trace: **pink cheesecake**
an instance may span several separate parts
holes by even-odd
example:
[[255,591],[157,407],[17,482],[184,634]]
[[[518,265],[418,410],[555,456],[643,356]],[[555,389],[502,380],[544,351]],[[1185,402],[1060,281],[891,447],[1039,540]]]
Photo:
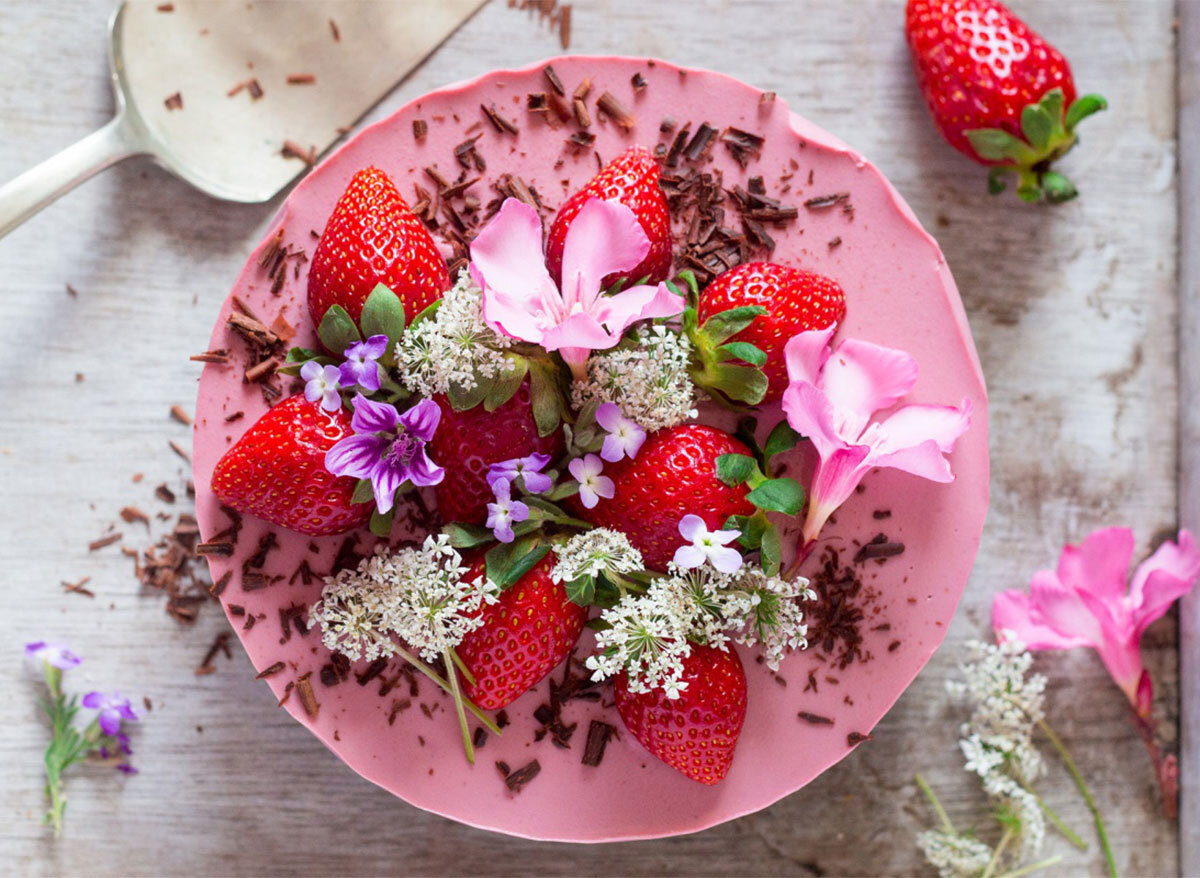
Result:
[[[976,557],[988,502],[987,402],[984,382],[959,295],[939,248],[883,174],[850,147],[788,109],[783,100],[721,74],[638,58],[564,57],[519,70],[499,71],[425,95],[357,135],[309,174],[288,197],[220,310],[200,385],[195,425],[194,472],[201,534],[216,550],[209,557],[215,592],[252,661],[285,709],[360,775],[416,806],[474,826],[528,838],[583,842],[649,838],[692,832],[761,809],[804,786],[859,746],[869,746],[875,726],[929,659],[944,637]],[[495,200],[510,195],[539,205],[544,222],[603,164],[634,145],[658,156],[669,197],[706,174],[723,191],[724,219],[708,250],[688,229],[691,216],[673,213],[675,270],[691,267],[703,283],[727,265],[754,258],[802,268],[831,278],[845,291],[846,313],[836,335],[907,352],[919,369],[904,404],[970,404],[971,423],[947,455],[954,481],[933,482],[893,469],[874,469],[827,523],[801,568],[818,597],[806,605],[809,647],[789,654],[774,672],[751,650],[738,645],[746,675],[747,711],[733,764],[719,785],[701,786],[650,755],[618,721],[608,684],[573,692],[586,672],[567,661],[506,709],[502,736],[479,734],[475,765],[465,762],[452,700],[397,659],[353,662],[330,653],[308,621],[308,607],[320,598],[325,575],[353,563],[378,541],[367,529],[314,538],[223,509],[209,486],[218,461],[268,408],[303,386],[273,371],[272,350],[318,347],[306,300],[309,258],[350,178],[369,165],[384,170],[423,219],[454,275]],[[432,493],[403,509],[392,537],[420,537],[435,515]],[[788,453],[787,470],[806,486],[817,456],[808,441]],[[785,556],[793,553],[804,516],[782,522]],[[731,427],[737,417],[703,407],[700,420]],[[588,80],[581,118],[572,95]],[[576,656],[589,654],[593,634],[585,630]],[[255,319],[270,335],[255,338]]]

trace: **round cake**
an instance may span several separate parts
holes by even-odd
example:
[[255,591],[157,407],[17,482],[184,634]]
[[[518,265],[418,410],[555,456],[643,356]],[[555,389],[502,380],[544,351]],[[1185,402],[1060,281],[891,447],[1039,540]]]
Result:
[[[199,523],[218,598],[257,670],[290,714],[361,775],[414,805],[477,827],[535,839],[590,842],[648,838],[696,831],[771,805],[871,740],[872,730],[940,645],[973,565],[988,504],[987,394],[961,302],[940,250],[882,174],[850,147],[788,109],[781,99],[723,75],[644,58],[562,57],[519,70],[499,71],[428,94],[360,133],[315,168],[288,197],[221,308],[199,388],[193,463]],[[496,588],[462,618],[520,599],[551,607],[565,659],[508,694],[481,679],[486,627],[460,636],[453,663],[420,658],[421,633],[394,626],[393,646],[340,653],[329,607],[338,578],[370,577],[442,527],[481,587]],[[798,584],[788,603],[804,612],[781,655],[768,655],[750,636],[691,646],[689,685],[639,695],[635,667],[610,665],[618,613],[640,593],[719,565],[732,544],[761,582]],[[503,358],[528,350],[528,379],[483,371],[477,393],[426,400],[397,351],[383,354],[378,378],[338,397],[337,375],[381,355],[363,353],[403,304],[402,333],[442,320],[472,288]],[[644,344],[659,367],[673,351],[652,346],[653,335],[691,338],[696,410],[643,430],[579,391],[602,359]],[[646,570],[609,578],[619,586],[608,601],[559,581],[569,533],[629,533]],[[713,733],[729,737],[716,770],[682,765],[650,741],[672,705],[728,696]],[[504,288],[518,243],[547,252],[534,276],[568,304],[559,329],[583,312],[608,315],[559,343],[544,318],[526,320]],[[415,444],[385,448],[380,461],[402,453],[409,481],[388,483],[350,459],[338,470],[329,446],[391,426]],[[539,495],[532,472],[495,477],[501,459],[543,454],[558,483]],[[762,288],[807,291],[794,314],[775,307]],[[473,714],[465,713],[416,666],[465,690]],[[529,410],[524,438],[497,437],[496,421]],[[406,204],[400,217],[370,212],[393,185]],[[385,223],[409,236],[403,260],[381,243]],[[305,455],[330,467],[309,477],[280,467]],[[680,519],[683,486],[706,502]],[[634,168],[648,169],[649,188],[633,198]],[[837,408],[853,396],[863,417]],[[523,522],[509,498],[528,500]],[[281,436],[273,422],[304,424]],[[614,318],[618,300],[634,317]]]

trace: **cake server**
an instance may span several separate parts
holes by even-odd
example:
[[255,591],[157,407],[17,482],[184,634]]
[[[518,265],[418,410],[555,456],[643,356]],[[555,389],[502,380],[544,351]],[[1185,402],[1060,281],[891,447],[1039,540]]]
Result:
[[117,6],[109,22],[109,61],[116,106],[115,118],[101,129],[0,187],[0,237],[77,185],[117,161],[135,155],[149,155],[158,164],[211,196],[236,202],[265,202],[281,191],[481,7],[486,0],[343,0],[334,3],[311,0],[201,0],[164,3],[159,0],[126,0]]

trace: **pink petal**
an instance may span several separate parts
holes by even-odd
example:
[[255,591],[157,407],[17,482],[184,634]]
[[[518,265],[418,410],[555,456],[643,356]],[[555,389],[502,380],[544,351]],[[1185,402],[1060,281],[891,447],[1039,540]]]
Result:
[[886,454],[873,456],[869,462],[873,466],[897,469],[934,482],[949,483],[955,479],[949,463],[934,440],[928,440],[916,446],[899,450]]
[[1033,621],[1049,627],[1063,637],[1072,638],[1098,648],[1105,642],[1105,635],[1100,623],[1078,592],[1063,585],[1053,571],[1043,570],[1034,574],[1030,586],[1030,601]]
[[814,541],[829,517],[852,493],[871,467],[864,463],[870,450],[867,446],[850,446],[836,449],[828,458],[823,457],[817,466],[810,491],[809,508],[803,531],[805,544]]
[[634,269],[645,257],[649,250],[649,240],[632,210],[620,202],[593,198],[586,201],[570,225],[564,242],[562,282],[563,299],[569,307],[577,302],[589,310],[606,275]]
[[880,454],[911,447],[932,439],[944,453],[952,451],[957,440],[969,427],[973,410],[970,398],[964,398],[959,407],[930,405],[908,405],[898,410],[879,425],[881,440],[877,446]]
[[837,413],[841,435],[849,441],[857,439],[875,411],[891,407],[911,390],[917,375],[917,362],[905,352],[853,339],[846,339],[831,355],[824,365],[818,384],[830,399]]
[[1076,637],[1064,635],[1034,618],[1035,614],[1028,593],[1017,590],[1008,590],[995,595],[992,607],[992,626],[997,633],[1008,632],[1031,650],[1064,649],[1092,645],[1087,641]]
[[704,520],[700,516],[693,514],[687,514],[680,519],[678,526],[679,533],[686,540],[690,542],[694,542],[708,531]]
[[639,320],[676,316],[684,310],[685,303],[682,297],[671,292],[663,282],[656,286],[646,285],[630,287],[615,295],[600,297],[590,311],[612,333],[619,336],[633,323]]
[[1060,581],[1070,587],[1091,593],[1106,602],[1117,602],[1124,598],[1126,591],[1126,579],[1134,547],[1134,534],[1129,528],[1107,528],[1092,533],[1078,546],[1069,545],[1063,548],[1058,564],[1057,573]]
[[1097,651],[1107,670],[1135,708],[1138,706],[1138,692],[1144,671],[1137,638],[1130,640],[1109,639],[1103,642],[1097,647]]
[[[482,303],[482,312],[485,322],[493,329],[505,335],[536,344],[541,343],[545,326],[548,322],[547,313],[531,300],[502,293],[489,286],[479,284],[483,290]],[[474,277],[474,266],[471,266],[472,273]]]
[[469,268],[472,279],[482,288],[484,316],[489,325],[514,337],[535,343],[540,341],[540,325],[545,322],[545,315],[562,311],[562,299],[544,264],[540,219],[533,208],[515,199],[506,200],[497,214],[477,235],[470,247],[471,261]]
[[1165,542],[1146,560],[1139,565],[1133,576],[1129,594],[1136,637],[1140,635],[1149,624],[1166,613],[1172,603],[1190,591],[1200,574],[1200,552],[1190,531],[1181,530],[1177,542]]
[[[782,407],[789,424],[799,433],[811,441],[823,461],[830,458],[836,451],[850,447],[837,432],[834,422],[835,413],[832,404],[821,390],[811,383],[801,380],[792,380],[782,397]],[[793,338],[788,347],[797,340]]]
[[609,349],[619,343],[621,336],[609,334],[590,313],[576,312],[557,326],[552,326],[543,332],[541,343],[548,351],[555,351],[561,348],[579,348],[588,351]]
[[837,328],[835,324],[825,329],[807,331],[796,334],[785,345],[785,358],[789,382],[806,382],[814,385],[818,384],[822,367],[829,355],[828,344]]

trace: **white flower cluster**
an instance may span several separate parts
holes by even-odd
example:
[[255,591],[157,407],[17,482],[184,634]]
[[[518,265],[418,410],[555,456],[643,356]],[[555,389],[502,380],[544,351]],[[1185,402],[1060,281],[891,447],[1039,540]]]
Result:
[[685,336],[662,325],[641,326],[637,331],[638,347],[593,354],[587,361],[587,379],[573,383],[572,404],[577,411],[590,402],[612,402],[619,406],[623,414],[650,432],[663,429],[696,417],[696,389],[688,372],[692,346]]
[[466,634],[483,624],[478,612],[484,603],[496,602],[496,585],[481,575],[469,579],[470,568],[463,566],[461,557],[444,534],[427,537],[421,548],[407,548],[391,554],[383,545],[371,556],[362,560],[355,570],[343,570],[326,579],[321,600],[310,608],[309,618],[321,627],[323,644],[353,659],[389,656],[397,649],[390,636],[394,634],[431,662],[460,643]]
[[981,841],[962,834],[933,830],[921,832],[917,837],[917,843],[923,852],[928,863],[938,870],[939,878],[976,878],[983,873],[989,864],[992,856],[992,849]]
[[488,327],[482,316],[482,291],[471,279],[467,270],[463,269],[453,287],[445,293],[433,318],[409,326],[395,348],[400,382],[411,391],[425,397],[446,393],[451,386],[470,391],[479,380],[492,380],[514,367],[505,352],[514,341]]
[[623,533],[605,528],[594,528],[574,535],[564,544],[554,548],[557,561],[551,572],[551,578],[556,582],[570,582],[584,576],[596,577],[606,572],[621,574],[633,573],[644,569],[644,558]]
[[669,698],[676,698],[688,684],[681,679],[692,641],[725,649],[731,638],[748,646],[761,644],[769,666],[775,670],[787,650],[806,648],[806,627],[798,601],[816,599],[804,578],[792,583],[765,575],[760,569],[744,566],[734,574],[722,573],[709,565],[688,569],[670,563],[667,576],[656,579],[644,594],[624,596],[614,607],[601,611],[601,619],[611,627],[597,633],[598,654],[588,658],[587,665],[596,681],[627,672],[630,692],[647,692],[661,687]]

